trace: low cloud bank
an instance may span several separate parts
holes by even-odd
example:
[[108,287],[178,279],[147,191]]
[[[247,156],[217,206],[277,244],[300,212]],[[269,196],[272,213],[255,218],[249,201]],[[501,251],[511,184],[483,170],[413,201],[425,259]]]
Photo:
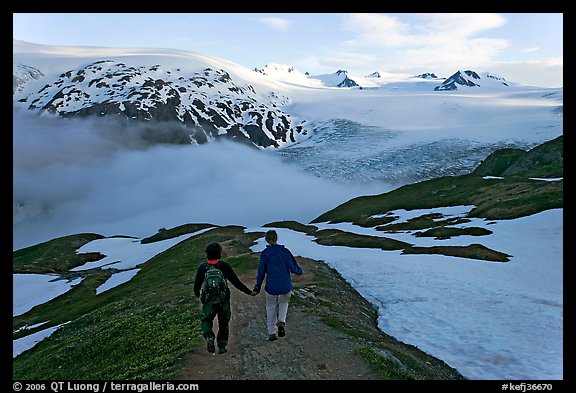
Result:
[[216,142],[198,146],[182,143],[187,137],[177,125],[141,126],[130,126],[104,119],[64,119],[15,111],[13,133],[13,248],[18,249],[57,237],[82,232],[93,232],[108,236],[122,234],[143,237],[156,233],[159,228],[167,228],[191,222],[205,222],[223,225],[259,226],[277,220],[296,220],[305,223],[350,198],[371,192],[364,187],[338,184],[304,173],[295,167],[283,163],[274,152],[261,151],[234,142]]

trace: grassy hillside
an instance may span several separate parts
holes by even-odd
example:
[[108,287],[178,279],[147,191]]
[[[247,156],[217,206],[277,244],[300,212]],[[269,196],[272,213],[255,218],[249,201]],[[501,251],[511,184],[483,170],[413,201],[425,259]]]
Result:
[[[257,238],[263,237],[264,233],[244,233],[244,228],[235,226],[215,228],[184,240],[139,266],[141,270],[131,281],[96,296],[95,289],[111,275],[110,270],[94,270],[87,273],[83,282],[68,292],[13,319],[14,339],[33,332],[34,329],[16,332],[22,327],[50,321],[37,329],[64,324],[59,330],[13,360],[13,379],[18,380],[151,380],[173,379],[185,364],[185,355],[195,350],[201,340],[199,303],[192,292],[196,267],[205,258],[204,249],[209,242],[220,242],[233,256],[224,254],[223,258],[233,266],[238,275],[256,270],[259,254],[249,251]],[[325,324],[348,335],[358,342],[357,351],[382,379],[464,379],[459,373],[442,361],[426,354],[414,346],[402,343],[380,331],[377,326],[376,309],[333,269],[318,261],[306,260],[306,269],[312,269],[306,277],[313,277],[309,283],[296,285],[293,306],[318,315]],[[68,237],[59,240],[59,252],[70,253],[78,246],[77,239]],[[182,227],[161,231],[163,239],[182,235]],[[48,242],[34,248],[52,258],[56,258]],[[313,230],[313,226],[303,225],[292,221],[284,223],[286,227]],[[194,232],[197,228],[196,224],[185,226]],[[26,265],[25,257],[19,263]]]
[[[390,223],[395,219],[385,214],[397,209],[404,209],[408,210],[463,205],[475,205],[469,216],[490,219],[511,219],[533,214],[550,209],[563,207],[563,180],[555,181],[544,181],[531,178],[557,178],[563,176],[563,138],[559,137],[536,147],[528,152],[524,152],[513,149],[502,149],[493,153],[470,174],[459,176],[446,176],[404,186],[384,194],[358,197],[346,202],[314,219],[311,223],[330,222],[348,222],[367,227],[379,227]],[[494,178],[506,173],[512,173],[504,177]]]
[[[224,242],[241,254],[247,253],[256,234],[244,234],[241,227],[231,226],[213,229],[179,243],[140,266],[141,270],[132,280],[109,291],[96,295],[95,289],[110,275],[110,271],[100,270],[86,273],[86,278],[77,286],[65,294],[26,313],[13,319],[13,330],[43,322],[49,321],[36,330],[67,323],[52,335],[41,342],[32,350],[24,352],[13,361],[13,378],[20,380],[35,379],[54,380],[101,379],[170,379],[181,365],[182,357],[196,347],[200,338],[199,323],[199,304],[192,291],[194,277],[198,264],[205,259],[204,247],[211,241]],[[59,248],[56,254],[50,243],[34,246],[33,250],[25,249],[20,252],[19,265],[30,265],[39,253],[56,260],[59,255],[73,254],[79,243],[73,238],[58,239]],[[256,269],[257,258],[247,257],[227,259],[239,274],[247,269]],[[36,331],[32,329],[15,333],[14,338]],[[181,234],[180,228],[175,230],[174,236]]]
[[35,273],[39,274],[54,273],[64,274],[74,267],[80,266],[88,262],[97,261],[105,256],[98,253],[90,253],[78,254],[74,251],[89,242],[104,237],[101,235],[88,233],[86,234],[78,234],[55,239],[36,245],[13,252],[13,273]]
[[[491,220],[505,220],[531,215],[545,210],[563,207],[563,179],[557,179],[563,175],[563,138],[559,137],[536,147],[527,152],[516,149],[503,149],[495,151],[470,174],[459,176],[446,176],[404,186],[380,195],[358,197],[350,200],[312,220],[310,224],[350,222],[357,225],[378,230],[384,234],[399,231],[416,231],[413,236],[420,237],[426,236],[441,239],[464,235],[481,237],[491,233],[488,229],[470,226],[453,227],[457,224],[465,224],[473,218],[483,218]],[[368,236],[336,231],[313,231],[309,227],[296,229],[315,236],[319,244],[379,248],[386,250],[401,249],[403,254],[438,254],[496,262],[508,262],[510,256],[497,250],[492,250],[478,243],[465,246],[415,247],[410,244],[395,241],[382,236]],[[451,218],[436,212],[432,209],[451,206],[474,206],[465,217]],[[433,211],[403,222],[396,222],[398,218],[393,212],[401,210],[428,209]],[[554,181],[546,181],[538,178],[549,178]]]
[[525,178],[505,178],[501,179],[487,178],[474,174],[442,177],[404,186],[390,192],[374,196],[364,196],[353,199],[323,214],[312,221],[312,223],[327,222],[348,222],[367,227],[373,227],[391,222],[388,217],[372,217],[384,215],[392,210],[403,209],[409,210],[464,205],[476,205],[469,216],[490,219],[510,219],[530,215],[549,209],[563,207],[563,180],[550,182]]
[[535,147],[527,152],[519,149],[501,149],[496,151],[487,157],[472,173],[480,175],[504,176],[541,177],[555,178],[556,177],[563,177],[563,135],[544,143]]

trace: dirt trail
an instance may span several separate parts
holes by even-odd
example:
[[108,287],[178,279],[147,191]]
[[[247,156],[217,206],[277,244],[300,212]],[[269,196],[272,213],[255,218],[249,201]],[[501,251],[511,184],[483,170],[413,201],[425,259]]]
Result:
[[[428,355],[414,346],[403,343],[379,330],[376,324],[376,312],[373,306],[334,270],[323,262],[301,257],[295,258],[304,271],[302,276],[292,275],[294,288],[286,323],[286,336],[272,342],[267,338],[264,291],[256,296],[246,295],[230,285],[232,311],[228,352],[220,355],[207,352],[204,340],[186,357],[186,365],[175,378],[181,380],[367,380],[388,379],[453,380],[463,379],[461,374],[441,360]],[[232,242],[222,242],[224,259],[238,256]],[[257,273],[256,269],[239,277],[250,289],[254,285]],[[377,374],[358,353],[358,349],[378,366]],[[214,332],[219,327],[215,319]]]
[[[204,380],[325,380],[333,379],[350,380],[363,380],[378,379],[371,369],[360,356],[354,353],[355,344],[349,337],[327,326],[316,316],[298,308],[291,303],[288,314],[286,326],[286,336],[272,342],[268,341],[265,312],[265,298],[262,291],[258,296],[248,296],[231,286],[232,318],[230,324],[230,337],[227,354],[213,354],[207,352],[204,341],[188,356],[187,365],[177,379]],[[303,276],[293,276],[294,285],[303,284],[311,279],[312,271],[308,268],[306,260],[297,259],[305,272]],[[248,287],[252,287],[256,278],[256,271],[239,277]],[[214,329],[218,326],[215,320]]]

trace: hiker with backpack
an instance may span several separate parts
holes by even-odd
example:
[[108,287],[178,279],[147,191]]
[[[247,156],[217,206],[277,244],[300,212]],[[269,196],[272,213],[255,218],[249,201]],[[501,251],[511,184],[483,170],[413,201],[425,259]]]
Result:
[[[224,261],[220,260],[222,249],[219,243],[210,243],[205,249],[207,261],[201,263],[197,270],[194,286],[194,295],[199,298],[202,304],[201,330],[207,344],[207,350],[211,353],[215,353],[215,340],[218,347],[218,353],[222,354],[227,352],[227,347],[229,335],[229,323],[231,316],[230,291],[228,287],[227,281],[229,281],[238,289],[246,294],[254,296],[256,292],[252,291],[245,285],[240,280],[231,266]],[[219,326],[217,337],[213,331],[213,321],[217,316]]]
[[299,276],[304,272],[299,266],[291,252],[283,245],[277,244],[278,236],[276,230],[270,230],[266,232],[265,239],[267,243],[266,248],[261,252],[256,283],[254,287],[253,292],[257,294],[260,290],[264,279],[266,276],[265,292],[265,296],[267,320],[267,328],[270,341],[275,341],[280,337],[284,337],[286,333],[286,320],[289,302],[292,292],[292,287],[291,272]]

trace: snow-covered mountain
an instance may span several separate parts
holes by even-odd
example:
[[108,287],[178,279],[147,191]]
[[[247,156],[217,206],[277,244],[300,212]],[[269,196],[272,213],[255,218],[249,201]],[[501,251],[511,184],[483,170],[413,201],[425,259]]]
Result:
[[348,71],[344,70],[339,70],[334,73],[311,76],[311,78],[320,80],[324,86],[331,87],[355,87],[360,85],[348,76]]
[[292,66],[275,63],[270,63],[261,68],[255,68],[254,71],[271,79],[304,86],[310,86],[321,87],[322,85],[320,81],[310,78],[308,74],[303,73]]
[[13,63],[13,94],[23,90],[26,83],[31,80],[37,80],[43,77],[44,75],[41,71],[33,67],[28,66],[23,64],[19,64]]
[[463,71],[458,71],[448,78],[439,86],[435,87],[434,91],[447,91],[458,90],[458,88],[467,87],[485,87],[496,88],[509,86],[509,83],[502,77],[489,72],[480,73],[470,70]]
[[275,146],[296,141],[296,135],[305,132],[301,124],[294,124],[290,117],[278,107],[288,102],[288,98],[271,94],[268,101],[259,101],[252,86],[244,83],[236,84],[225,70],[207,68],[192,75],[183,73],[178,69],[172,70],[163,68],[158,65],[150,67],[132,67],[122,63],[104,60],[95,62],[79,69],[69,70],[31,96],[18,100],[30,110],[36,109],[58,114],[64,117],[121,115],[129,119],[167,122],[176,121],[190,128],[190,138],[197,143],[203,143],[223,136],[263,147]]
[[415,78],[430,79],[443,79],[445,78],[440,78],[433,73],[427,72],[425,73],[419,74],[415,76]]
[[178,122],[188,129],[191,142],[200,144],[223,137],[265,148],[272,146],[277,147],[287,143],[295,143],[299,135],[306,134],[302,121],[298,123],[281,110],[281,106],[289,102],[289,98],[272,92],[263,100],[257,96],[253,86],[243,81],[234,81],[228,72],[222,69],[205,68],[193,74],[182,72],[180,68],[173,69],[160,66],[130,66],[122,62],[110,60],[100,60],[81,67],[65,71],[55,79],[48,79],[45,86],[18,100],[27,110],[47,111],[64,117],[117,116],[137,121]]

